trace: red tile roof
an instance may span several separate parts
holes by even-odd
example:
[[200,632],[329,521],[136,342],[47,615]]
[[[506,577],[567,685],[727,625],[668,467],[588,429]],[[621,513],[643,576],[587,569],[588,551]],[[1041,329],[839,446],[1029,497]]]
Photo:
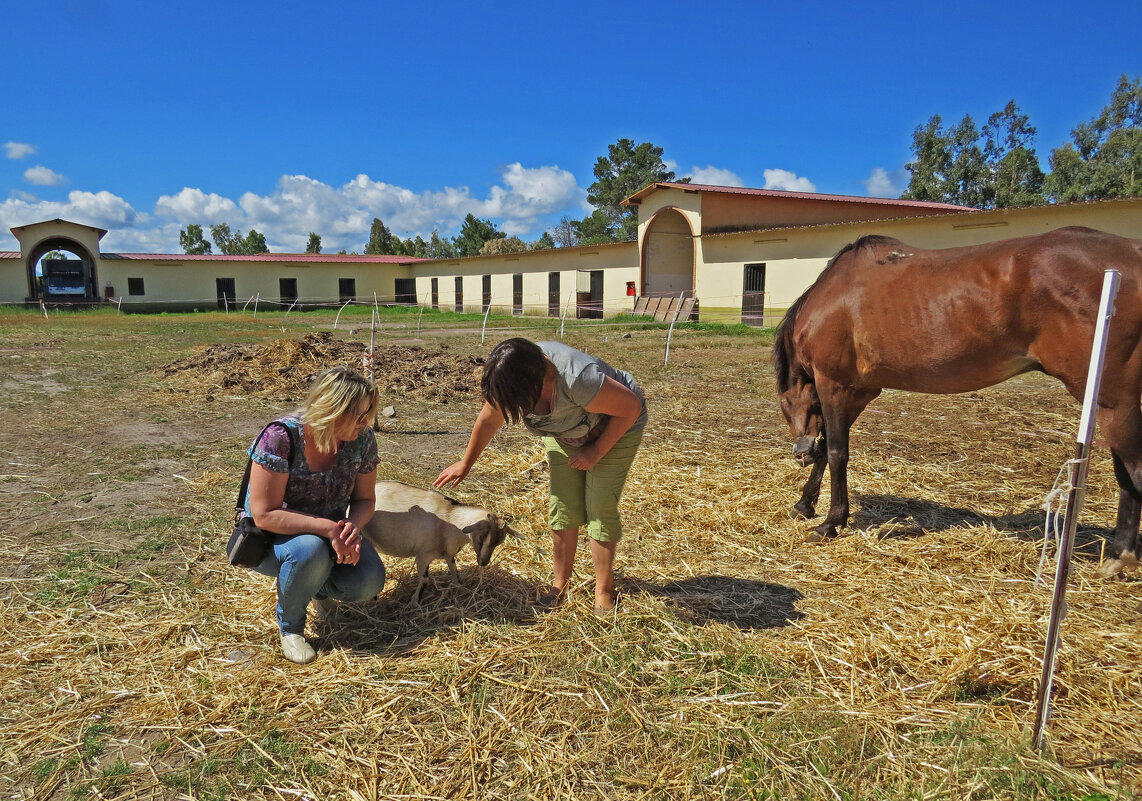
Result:
[[236,261],[259,262],[354,263],[379,264],[407,264],[428,260],[406,256],[384,255],[307,254],[287,253],[267,253],[247,255],[233,255],[211,254],[199,255],[179,254],[109,253],[105,252],[100,254],[100,258],[108,260],[183,261]]
[[975,211],[971,207],[935,202],[909,200],[896,198],[881,198],[861,196],[853,196],[751,188],[679,183],[675,182],[660,182],[649,185],[622,202],[635,206],[644,198],[660,188],[673,188],[687,191],[783,198],[805,199],[819,201],[844,202],[871,205],[891,205],[951,211]]

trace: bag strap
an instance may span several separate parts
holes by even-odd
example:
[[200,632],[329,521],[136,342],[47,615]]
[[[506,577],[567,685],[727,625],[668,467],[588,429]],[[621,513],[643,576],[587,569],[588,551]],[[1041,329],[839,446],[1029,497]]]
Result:
[[[290,441],[290,451],[287,461],[291,470],[294,464],[295,454],[297,450],[297,444],[293,428],[279,421],[275,420],[266,425],[255,441],[252,450],[256,450],[261,440],[270,427],[276,425],[281,427],[285,430]],[[248,461],[238,493],[235,509],[235,520],[244,511],[245,501],[252,468],[252,456]]]

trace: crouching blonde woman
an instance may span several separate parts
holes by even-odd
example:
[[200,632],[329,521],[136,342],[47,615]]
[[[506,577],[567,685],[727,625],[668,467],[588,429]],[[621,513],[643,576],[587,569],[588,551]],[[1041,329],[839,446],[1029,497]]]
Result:
[[497,345],[486,360],[480,387],[484,400],[462,459],[443,470],[433,484],[438,488],[455,486],[465,478],[495,433],[506,421],[523,422],[528,431],[542,437],[550,469],[549,522],[553,535],[553,581],[540,602],[556,602],[565,594],[572,574],[580,527],[586,525],[595,576],[595,613],[602,616],[613,612],[616,603],[613,569],[616,547],[623,533],[618,503],[647,421],[646,405],[641,389],[631,375],[589,355],[558,342],[535,342],[515,337]]
[[385,582],[385,568],[373,547],[359,533],[374,513],[378,449],[370,424],[378,404],[378,391],[366,377],[347,367],[335,367],[316,376],[302,409],[278,419],[248,451],[253,462],[245,508],[258,527],[275,534],[270,552],[255,571],[277,579],[277,615],[283,653],[287,660],[304,665],[317,657],[304,635],[309,603],[314,599],[361,601],[377,596]]

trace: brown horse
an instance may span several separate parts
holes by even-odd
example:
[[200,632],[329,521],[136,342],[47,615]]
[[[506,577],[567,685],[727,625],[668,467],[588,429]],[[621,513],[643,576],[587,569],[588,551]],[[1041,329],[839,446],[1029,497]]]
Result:
[[807,518],[813,517],[826,460],[830,471],[831,503],[827,517],[810,539],[832,538],[849,519],[847,471],[850,426],[862,411],[885,388],[940,394],[974,391],[1029,371],[1041,371],[1059,379],[1077,400],[1083,397],[1105,269],[1118,269],[1122,275],[1112,320],[1096,419],[1111,450],[1120,494],[1111,571],[1136,563],[1142,490],[1142,242],[1084,228],[1064,228],[1040,235],[944,250],[922,250],[884,236],[867,236],[843,248],[789,310],[776,332],[774,359],[781,408],[796,439],[793,457],[813,468],[794,511]]

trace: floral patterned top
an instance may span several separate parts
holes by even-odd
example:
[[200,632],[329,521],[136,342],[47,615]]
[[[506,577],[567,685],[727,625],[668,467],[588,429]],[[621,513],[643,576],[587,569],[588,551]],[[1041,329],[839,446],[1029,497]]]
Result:
[[[251,446],[247,453],[253,461],[276,473],[289,473],[284,496],[284,507],[333,520],[344,519],[358,476],[376,470],[379,462],[377,443],[372,428],[365,427],[355,441],[341,443],[332,467],[325,471],[312,471],[305,459],[305,429],[296,415],[287,415],[276,420],[292,430],[299,452],[294,455],[292,469],[290,465],[291,436],[279,426],[271,426],[257,444]],[[244,512],[250,514],[248,492]]]

